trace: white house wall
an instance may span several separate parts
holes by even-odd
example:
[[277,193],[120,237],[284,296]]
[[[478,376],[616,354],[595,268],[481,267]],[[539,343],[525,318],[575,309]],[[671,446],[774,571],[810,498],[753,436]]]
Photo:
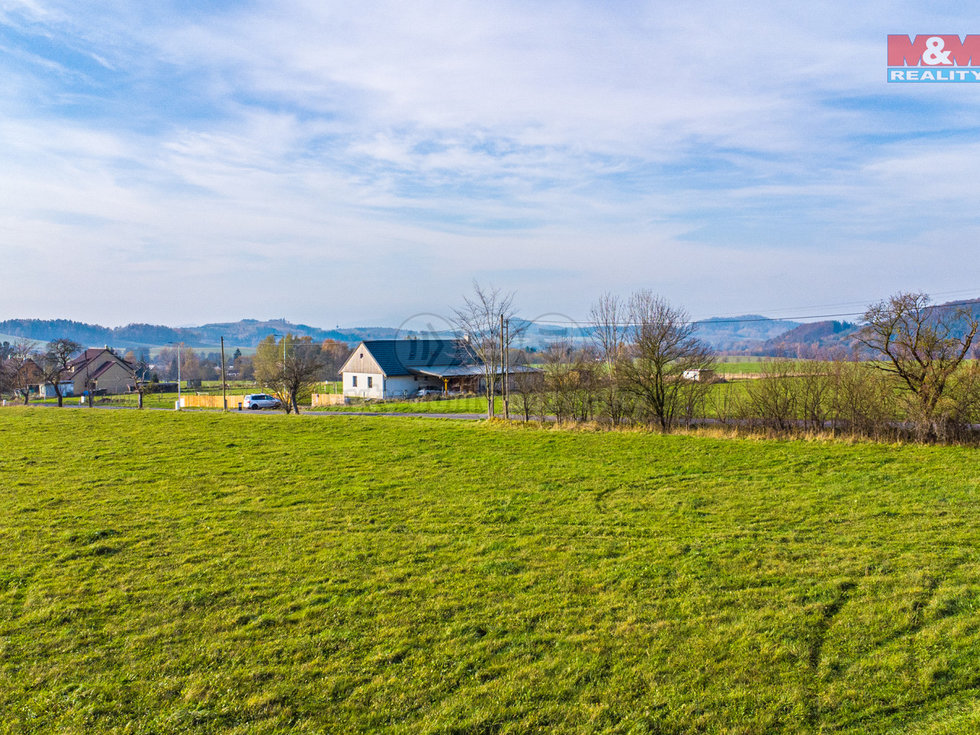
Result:
[[[343,395],[351,397],[372,398],[376,399],[385,398],[414,397],[420,388],[427,387],[441,389],[440,381],[416,376],[403,376],[385,377],[379,373],[360,373],[344,372],[343,377]],[[368,388],[368,378],[371,378],[372,385]],[[353,384],[356,377],[356,385]]]
[[422,388],[424,384],[417,381],[411,376],[397,376],[387,378],[386,389],[386,397],[390,398],[399,397],[409,397],[414,395],[421,386]]
[[[379,399],[384,397],[384,376],[380,373],[365,373],[343,372],[343,395],[351,397],[372,398]],[[369,388],[369,378],[371,384]]]
[[[39,397],[44,398],[49,398],[56,397],[55,387],[51,384],[44,384],[39,386]],[[74,396],[74,388],[73,384],[69,382],[60,383],[60,389],[63,397],[70,396]]]

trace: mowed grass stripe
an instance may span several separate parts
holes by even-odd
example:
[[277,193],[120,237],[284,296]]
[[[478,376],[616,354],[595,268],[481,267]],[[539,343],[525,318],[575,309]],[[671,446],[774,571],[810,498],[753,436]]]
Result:
[[432,420],[287,417],[8,409],[0,412],[0,727],[9,732],[545,732],[972,731],[978,723],[980,566],[977,561],[979,464],[974,449],[718,439],[633,433],[578,433]]

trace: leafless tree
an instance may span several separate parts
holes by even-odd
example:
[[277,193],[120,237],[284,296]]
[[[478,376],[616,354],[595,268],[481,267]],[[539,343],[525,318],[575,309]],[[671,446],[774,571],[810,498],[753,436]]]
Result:
[[793,370],[798,396],[798,415],[805,425],[813,430],[824,430],[829,414],[829,405],[831,390],[830,366],[828,362],[813,360],[801,360],[794,364]]
[[42,363],[43,380],[54,388],[59,407],[63,407],[63,394],[61,386],[69,377],[69,364],[74,355],[81,351],[81,345],[69,339],[59,338],[48,343]]
[[763,362],[760,378],[747,381],[743,406],[743,419],[750,422],[761,422],[763,426],[782,432],[788,431],[794,426],[799,415],[799,390],[793,374],[794,362],[782,359]]
[[892,382],[886,374],[862,362],[837,361],[829,365],[829,390],[830,416],[834,430],[843,430],[852,434],[866,436],[876,439],[884,438],[894,433],[893,427],[898,418],[894,399],[895,393]]
[[694,336],[695,328],[684,311],[671,305],[663,298],[644,290],[633,294],[628,303],[628,348],[616,363],[615,371],[620,387],[635,396],[650,420],[656,422],[665,433],[672,428],[679,405],[684,373],[689,370],[707,370],[713,365],[713,354],[709,347]]
[[133,380],[133,388],[137,394],[137,409],[144,409],[144,397],[148,389],[149,377],[149,368],[146,362],[142,360],[136,360],[134,354],[131,359],[128,354],[125,362],[129,369]]
[[894,376],[912,398],[912,416],[921,438],[936,437],[945,430],[938,425],[945,420],[940,405],[949,382],[969,353],[980,323],[972,311],[965,307],[955,308],[931,306],[929,296],[923,293],[899,293],[868,308],[864,316],[865,325],[857,334],[855,338],[881,360],[874,363],[877,368]]
[[541,397],[543,414],[553,415],[558,425],[562,425],[575,417],[575,393],[578,388],[578,376],[574,348],[568,340],[561,340],[549,344],[541,354],[543,369],[543,383]]
[[706,379],[701,376],[693,378],[685,378],[682,375],[678,398],[680,418],[690,427],[696,419],[705,416],[708,398],[712,391],[712,379]]
[[511,365],[519,369],[514,372],[512,379],[515,397],[515,404],[525,423],[529,420],[540,400],[543,384],[543,377],[541,372],[521,369],[528,367],[530,362],[526,353],[522,350],[511,350]]
[[601,296],[590,310],[590,318],[593,342],[603,367],[596,377],[602,401],[603,413],[613,425],[620,424],[628,414],[630,409],[628,397],[624,394],[615,378],[615,366],[623,357],[627,348],[627,327],[628,313],[626,307],[618,296],[608,293]]
[[573,355],[574,378],[573,407],[573,414],[580,421],[590,421],[595,418],[597,406],[601,400],[601,392],[605,385],[606,372],[604,363],[600,360],[597,352],[593,346],[586,345],[574,350]]
[[256,380],[274,392],[281,402],[283,409],[287,414],[291,412],[299,413],[298,397],[300,393],[311,388],[317,381],[323,369],[320,345],[313,343],[310,337],[298,338],[288,333],[277,343],[274,336],[270,335],[258,345],[254,360]]
[[715,384],[708,395],[706,403],[710,404],[710,412],[721,424],[726,425],[740,416],[740,407],[741,390],[733,383],[728,381]]
[[21,397],[25,405],[29,403],[31,387],[38,384],[44,380],[43,373],[39,365],[40,357],[36,351],[36,343],[30,340],[20,340],[4,349],[6,357],[0,364],[0,393],[11,391]]
[[458,337],[467,341],[469,348],[482,361],[485,393],[487,404],[487,418],[494,417],[494,399],[501,380],[500,367],[501,357],[522,330],[520,325],[512,324],[510,330],[505,331],[502,346],[501,333],[501,314],[505,323],[514,319],[513,294],[507,294],[494,287],[484,288],[474,280],[472,296],[464,296],[464,306],[454,310],[453,325]]

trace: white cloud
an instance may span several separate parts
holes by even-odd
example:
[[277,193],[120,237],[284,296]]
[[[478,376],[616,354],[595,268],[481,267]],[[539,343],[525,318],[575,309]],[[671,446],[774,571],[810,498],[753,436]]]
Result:
[[[700,312],[699,303],[730,313],[798,299],[816,304],[835,288],[856,297],[879,276],[882,253],[928,247],[931,232],[976,232],[972,175],[980,148],[955,135],[977,111],[971,88],[904,88],[884,84],[884,35],[937,26],[967,33],[966,17],[906,6],[762,2],[743,8],[717,2],[666,9],[659,3],[330,3],[293,1],[205,10],[119,2],[95,5],[9,1],[0,5],[0,22],[16,30],[0,51],[7,116],[0,123],[0,225],[6,249],[25,248],[38,259],[56,249],[69,271],[10,285],[0,308],[106,321],[153,320],[185,322],[252,315],[262,309],[315,323],[380,319],[457,300],[475,274],[511,274],[535,308],[584,313],[589,300],[604,290],[649,284]],[[79,277],[109,287],[121,281],[138,286],[112,302],[74,300],[70,286]],[[943,258],[934,258],[930,279],[945,289],[977,274],[961,266],[942,279]],[[186,285],[174,316],[145,294],[166,292],[175,281]],[[889,262],[889,283],[924,273],[912,262]],[[102,271],[92,253],[110,253],[113,267]],[[914,143],[885,142],[906,133],[920,136]],[[267,284],[261,292],[240,285],[259,278]]]

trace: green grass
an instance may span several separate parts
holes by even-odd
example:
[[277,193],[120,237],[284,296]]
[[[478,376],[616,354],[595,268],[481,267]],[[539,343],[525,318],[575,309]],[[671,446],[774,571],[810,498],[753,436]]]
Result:
[[[486,414],[487,400],[482,396],[428,400],[414,400],[400,401],[396,400],[357,402],[347,405],[327,406],[316,409],[321,411],[338,412],[425,413]],[[503,409],[502,399],[498,395],[495,399],[496,412],[502,413]],[[515,409],[516,402],[512,400],[510,408]]]
[[633,733],[974,732],[980,725],[980,560],[978,554],[980,463],[976,449],[740,440],[633,433],[580,433],[432,420],[186,414],[7,408],[0,418],[0,731],[73,733],[334,732],[440,733],[611,732]]
[[[722,374],[757,374],[762,372],[766,363],[773,361],[773,358],[760,358],[756,357],[737,359],[726,357],[723,361],[719,361],[715,366],[716,372]],[[780,359],[781,362],[787,362],[787,359]]]

